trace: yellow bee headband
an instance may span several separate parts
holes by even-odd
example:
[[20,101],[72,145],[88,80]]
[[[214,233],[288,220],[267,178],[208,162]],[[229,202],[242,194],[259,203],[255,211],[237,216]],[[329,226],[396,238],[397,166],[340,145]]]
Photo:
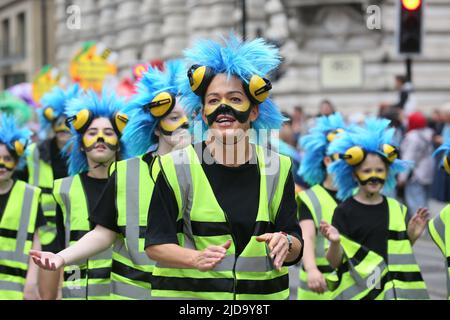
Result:
[[171,113],[176,104],[176,97],[172,93],[164,91],[155,96],[153,100],[148,104],[143,107],[154,117],[158,119],[164,118]]
[[[66,125],[68,126],[72,125],[73,127],[78,133],[83,134],[88,128],[94,119],[94,115],[91,111],[87,109],[83,109],[74,116],[70,117],[66,120]],[[125,127],[128,121],[128,117],[124,114],[116,111],[110,119],[112,125],[117,135],[119,136],[122,134]]]
[[337,135],[344,132],[344,129],[338,128],[340,129],[337,129],[333,131],[328,132],[327,137],[326,135],[328,143],[330,143],[334,141],[336,139]]
[[[204,97],[204,96],[209,85],[216,75],[212,68],[207,66],[193,65],[188,72],[188,76],[192,90],[197,96]],[[270,90],[272,89],[272,85],[270,81],[257,75],[253,75],[248,83],[242,81],[245,91],[248,97],[252,104],[258,105],[264,102],[269,96]]]
[[[343,154],[339,155],[339,158],[345,160],[348,164],[352,166],[356,166],[360,164],[366,159],[367,153],[364,149],[359,146],[355,146],[350,148]],[[394,146],[388,144],[384,144],[382,148],[382,152],[385,158],[389,163],[393,163],[398,157],[399,153],[398,149]]]
[[449,174],[450,174],[450,154],[446,155],[445,155],[443,159],[443,167],[445,171]]

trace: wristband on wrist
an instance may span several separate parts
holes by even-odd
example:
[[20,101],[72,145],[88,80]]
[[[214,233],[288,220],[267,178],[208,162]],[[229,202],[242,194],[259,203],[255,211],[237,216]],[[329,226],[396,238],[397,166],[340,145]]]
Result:
[[284,232],[281,232],[281,234],[282,234],[287,238],[288,244],[288,251],[289,253],[292,252],[293,241],[292,240],[292,236]]

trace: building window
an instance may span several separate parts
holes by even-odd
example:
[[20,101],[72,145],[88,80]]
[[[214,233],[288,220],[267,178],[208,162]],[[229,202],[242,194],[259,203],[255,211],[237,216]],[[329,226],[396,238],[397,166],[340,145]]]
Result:
[[2,21],[2,32],[1,30],[2,35],[1,40],[2,38],[1,48],[1,52],[3,57],[9,57],[10,53],[10,23],[8,19],[6,19]]
[[15,74],[8,74],[3,77],[4,87],[6,89],[18,84],[26,82],[26,75],[23,73],[17,73]]
[[64,2],[65,6],[65,10],[67,10],[67,8],[73,5],[73,0],[65,0],[65,4]]
[[22,57],[24,57],[26,52],[26,18],[25,13],[22,13],[17,16],[18,33],[17,46],[17,54]]

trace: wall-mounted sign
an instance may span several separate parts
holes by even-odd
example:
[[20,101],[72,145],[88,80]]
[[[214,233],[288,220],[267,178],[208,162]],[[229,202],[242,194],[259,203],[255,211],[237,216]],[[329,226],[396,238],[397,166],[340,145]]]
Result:
[[353,53],[346,53],[344,54],[324,54],[321,58],[321,86],[325,89],[337,89],[358,88],[363,85],[363,64],[361,55]]

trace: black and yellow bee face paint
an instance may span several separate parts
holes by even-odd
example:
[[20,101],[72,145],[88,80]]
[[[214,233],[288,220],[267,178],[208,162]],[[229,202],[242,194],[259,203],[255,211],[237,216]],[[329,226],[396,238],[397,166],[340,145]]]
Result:
[[244,123],[248,121],[250,114],[251,109],[251,105],[250,101],[246,101],[241,103],[236,103],[224,98],[216,103],[209,103],[205,104],[205,115],[210,126],[213,123],[219,115],[224,114],[232,114],[240,123]]
[[189,129],[189,123],[188,119],[186,116],[182,117],[177,121],[176,122],[170,121],[166,119],[161,120],[160,125],[160,129],[162,134],[167,136],[171,136],[180,129]]
[[381,184],[384,184],[386,180],[387,176],[387,175],[386,171],[380,172],[375,171],[377,170],[373,170],[367,173],[356,173],[357,178],[361,185],[366,185],[370,182],[377,182]]
[[0,156],[0,168],[5,168],[6,170],[11,172],[12,171],[16,168],[16,162],[13,157],[9,156]]
[[119,147],[119,142],[118,138],[116,134],[108,134],[104,132],[104,130],[98,132],[96,135],[92,136],[87,133],[82,137],[83,146],[86,152],[89,152],[93,150],[96,144],[102,142],[110,149],[114,151],[117,151]]
[[54,123],[52,128],[55,133],[70,133],[70,129],[69,128],[66,124],[66,119],[62,117],[59,117]]

